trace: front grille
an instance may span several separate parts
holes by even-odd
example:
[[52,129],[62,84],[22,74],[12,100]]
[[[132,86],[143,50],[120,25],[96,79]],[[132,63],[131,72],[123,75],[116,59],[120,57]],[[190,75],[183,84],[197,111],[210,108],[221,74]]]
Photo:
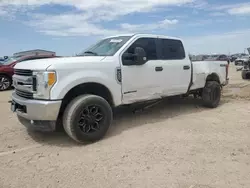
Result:
[[16,94],[17,95],[24,98],[29,99],[33,99],[33,93],[28,92],[24,91],[22,91],[17,89],[15,90]]
[[32,76],[33,73],[32,70],[22,69],[14,69],[14,73],[15,75],[28,76]]

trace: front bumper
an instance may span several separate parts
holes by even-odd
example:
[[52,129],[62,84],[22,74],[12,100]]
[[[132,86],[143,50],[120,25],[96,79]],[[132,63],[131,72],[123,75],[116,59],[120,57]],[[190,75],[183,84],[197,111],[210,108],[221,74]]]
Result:
[[36,100],[26,99],[18,96],[14,93],[12,93],[12,97],[11,108],[12,111],[17,113],[17,115],[19,122],[25,126],[26,128],[38,131],[47,132],[55,131],[56,130],[57,120],[61,105],[61,101],[50,101]]
[[[56,121],[59,113],[62,101],[51,101],[39,100],[27,99],[17,96],[14,91],[12,94],[12,111],[16,112],[18,114],[17,115],[29,120],[35,120],[52,121]],[[14,104],[14,109],[13,107]]]

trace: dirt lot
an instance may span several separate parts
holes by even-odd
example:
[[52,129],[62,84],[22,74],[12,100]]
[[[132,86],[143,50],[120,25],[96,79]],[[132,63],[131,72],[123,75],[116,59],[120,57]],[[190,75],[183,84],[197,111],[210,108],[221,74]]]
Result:
[[250,188],[250,101],[250,82],[241,80],[240,72],[236,72],[234,67],[230,68],[230,85],[225,88],[221,105],[216,109],[206,109],[200,106],[198,101],[193,99],[177,100],[168,100],[144,112],[134,114],[127,110],[123,110],[124,114],[118,113],[113,126],[104,140],[90,145],[77,145],[63,133],[43,134],[29,132],[17,122],[15,115],[10,112],[8,103],[10,92],[0,93],[0,101],[1,105],[0,112],[1,116],[0,137],[0,188],[7,188],[11,187],[20,188],[50,187],[93,188],[137,187],[162,188]]

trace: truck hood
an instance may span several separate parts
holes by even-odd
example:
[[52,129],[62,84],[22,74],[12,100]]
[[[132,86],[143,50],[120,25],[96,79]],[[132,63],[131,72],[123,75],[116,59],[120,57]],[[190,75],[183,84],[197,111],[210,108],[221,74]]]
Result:
[[41,70],[45,70],[49,67],[51,66],[56,67],[56,65],[63,64],[68,64],[72,63],[76,64],[81,63],[88,63],[99,62],[105,58],[105,56],[79,56],[77,57],[66,57],[54,58],[42,59],[26,61],[19,63],[16,64],[14,68],[17,69],[24,69]]

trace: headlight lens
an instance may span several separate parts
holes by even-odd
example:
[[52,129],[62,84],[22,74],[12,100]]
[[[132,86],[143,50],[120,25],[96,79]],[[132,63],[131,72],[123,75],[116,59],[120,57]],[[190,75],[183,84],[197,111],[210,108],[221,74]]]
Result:
[[34,93],[34,98],[43,99],[49,99],[50,97],[50,91],[53,86],[56,82],[56,72],[52,71],[39,71],[33,73],[33,74],[36,78],[36,91]]

